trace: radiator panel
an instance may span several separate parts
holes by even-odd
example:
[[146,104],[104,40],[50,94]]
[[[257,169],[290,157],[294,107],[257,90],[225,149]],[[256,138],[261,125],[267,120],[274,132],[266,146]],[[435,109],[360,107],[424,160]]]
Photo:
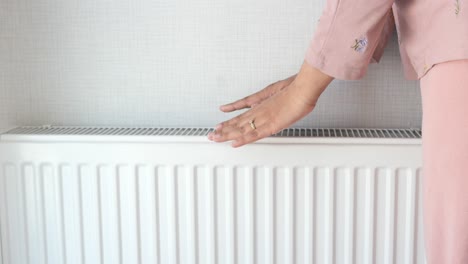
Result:
[[0,150],[0,185],[1,263],[296,263],[425,263],[423,245],[421,196],[422,172],[419,144],[289,144],[253,144],[233,150],[228,144],[191,142],[175,143],[87,142],[84,137],[80,142],[2,142]]

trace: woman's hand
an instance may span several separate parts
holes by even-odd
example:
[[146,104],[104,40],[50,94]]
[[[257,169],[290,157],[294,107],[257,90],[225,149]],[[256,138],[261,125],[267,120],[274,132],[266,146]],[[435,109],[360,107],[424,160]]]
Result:
[[[300,72],[296,76],[293,81],[286,86],[277,90],[272,96],[267,93],[261,94],[262,90],[258,95],[247,100],[249,96],[230,104],[224,105],[221,110],[227,112],[248,107],[254,105],[255,107],[229,120],[223,122],[217,125],[215,131],[208,134],[208,139],[218,142],[233,140],[232,147],[238,147],[258,140],[276,133],[298,121],[313,110],[320,95],[323,91],[334,78],[311,66],[304,62]],[[256,129],[251,128],[249,121],[254,120]]]
[[220,110],[224,112],[230,112],[246,108],[252,108],[254,107],[275,94],[279,91],[283,89],[293,82],[297,74],[295,74],[285,79],[278,81],[269,85],[260,91],[253,94],[247,96],[234,102],[230,103],[220,106]]

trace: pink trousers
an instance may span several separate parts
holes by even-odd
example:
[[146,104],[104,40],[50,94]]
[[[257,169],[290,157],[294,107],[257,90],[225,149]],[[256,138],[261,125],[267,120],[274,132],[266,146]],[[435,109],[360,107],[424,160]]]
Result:
[[423,207],[425,247],[427,264],[468,264],[468,258],[468,59],[459,59],[436,64],[420,80],[420,84],[422,103],[422,142],[423,162],[422,166],[423,184]]

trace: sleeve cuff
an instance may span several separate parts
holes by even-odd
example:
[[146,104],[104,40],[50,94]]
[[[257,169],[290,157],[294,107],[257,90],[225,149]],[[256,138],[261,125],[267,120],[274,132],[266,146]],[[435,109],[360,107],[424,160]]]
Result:
[[330,55],[331,56],[323,56],[323,54],[315,52],[309,47],[305,57],[305,61],[310,65],[318,69],[324,73],[333,77],[336,79],[345,80],[357,80],[361,79],[365,76],[367,71],[368,65],[362,65],[358,67],[347,66],[344,58],[334,58]]

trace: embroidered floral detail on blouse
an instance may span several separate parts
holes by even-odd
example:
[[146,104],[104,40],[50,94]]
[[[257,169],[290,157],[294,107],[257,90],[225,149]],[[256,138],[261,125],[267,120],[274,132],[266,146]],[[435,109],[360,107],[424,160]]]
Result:
[[352,48],[356,51],[363,53],[367,47],[368,41],[367,37],[363,36],[362,35],[359,39],[355,39],[355,44],[352,46],[350,47]]
[[455,7],[455,14],[458,16],[460,9],[460,7],[459,0],[456,0]]

